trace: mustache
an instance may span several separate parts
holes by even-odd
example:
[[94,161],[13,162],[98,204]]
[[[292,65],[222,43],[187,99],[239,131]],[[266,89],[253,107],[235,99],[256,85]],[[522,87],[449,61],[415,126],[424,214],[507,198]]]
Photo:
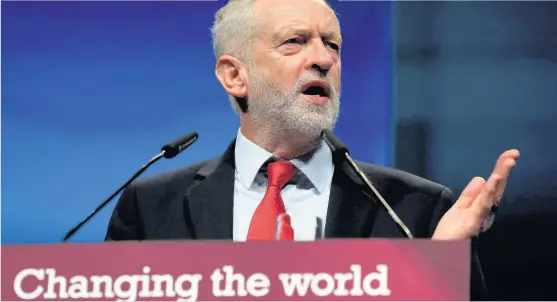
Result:
[[339,87],[338,88],[331,77],[327,75],[326,76],[321,74],[316,73],[312,73],[312,74],[300,77],[297,82],[295,86],[293,87],[292,92],[295,93],[300,92],[303,87],[303,86],[312,81],[322,81],[326,82],[329,86],[330,88],[330,92],[331,96],[335,96],[338,95]]

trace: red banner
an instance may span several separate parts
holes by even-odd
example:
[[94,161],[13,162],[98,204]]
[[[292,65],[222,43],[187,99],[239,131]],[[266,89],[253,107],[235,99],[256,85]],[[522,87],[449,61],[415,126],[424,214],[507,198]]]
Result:
[[2,301],[42,300],[65,301],[205,301],[236,300],[281,301],[336,300],[340,301],[401,300],[469,300],[470,254],[469,241],[449,242],[426,240],[351,240],[327,240],[312,242],[260,242],[248,243],[215,241],[211,242],[112,242],[104,243],[2,246]]

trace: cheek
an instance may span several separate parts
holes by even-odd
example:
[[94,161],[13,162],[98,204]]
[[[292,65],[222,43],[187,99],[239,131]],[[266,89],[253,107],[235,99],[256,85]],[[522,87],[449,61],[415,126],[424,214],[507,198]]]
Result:
[[292,60],[282,60],[274,67],[275,71],[271,73],[271,77],[272,76],[279,87],[284,90],[289,90],[293,88],[296,84],[303,70],[303,63]]
[[341,83],[341,72],[340,68],[333,67],[329,72],[328,76],[333,82],[337,88],[339,88]]

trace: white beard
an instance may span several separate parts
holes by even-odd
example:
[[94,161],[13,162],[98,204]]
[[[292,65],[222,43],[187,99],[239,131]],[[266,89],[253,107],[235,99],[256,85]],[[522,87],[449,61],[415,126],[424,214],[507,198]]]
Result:
[[[337,120],[339,113],[340,99],[339,90],[330,78],[317,75],[300,78],[294,86],[288,91],[283,91],[275,84],[254,68],[250,68],[250,76],[252,80],[252,85],[248,95],[248,109],[253,122],[258,128],[258,136],[267,140],[283,139],[287,137],[294,139],[313,140],[320,136],[324,129],[332,130]],[[330,85],[329,99],[325,105],[311,103],[299,93],[302,86],[312,80],[320,80],[325,81]]]

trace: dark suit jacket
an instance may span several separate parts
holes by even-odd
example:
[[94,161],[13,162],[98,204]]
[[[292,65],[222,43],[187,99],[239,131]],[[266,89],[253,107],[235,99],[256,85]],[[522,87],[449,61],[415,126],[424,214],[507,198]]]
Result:
[[[235,169],[234,152],[235,140],[222,156],[177,170],[135,181],[122,194],[115,208],[109,223],[106,240],[210,240],[214,239],[233,240],[233,204]],[[431,237],[441,217],[453,204],[453,194],[448,188],[408,173],[394,169],[358,162],[359,166],[407,226],[416,238],[424,238]],[[325,238],[404,238],[404,234],[400,231],[387,213],[380,207],[378,202],[371,202],[365,192],[370,196],[374,196],[344,162],[338,162],[335,167],[326,222]],[[471,300],[487,300],[485,285],[481,269],[473,243],[472,249]]]

